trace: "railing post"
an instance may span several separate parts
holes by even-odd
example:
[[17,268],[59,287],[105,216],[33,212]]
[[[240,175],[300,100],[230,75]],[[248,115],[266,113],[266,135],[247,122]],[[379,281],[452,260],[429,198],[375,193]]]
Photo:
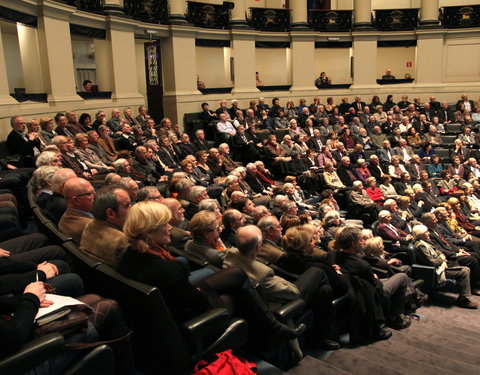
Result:
[[374,29],[371,21],[371,0],[354,0],[354,26],[353,24],[355,30],[361,30]]
[[234,4],[231,15],[231,20],[230,25],[231,23],[232,28],[248,28],[248,24],[246,20],[246,9],[245,0],[235,0],[231,2],[235,3]]
[[421,16],[419,24],[419,28],[434,28],[439,27],[440,22],[438,16],[439,0],[421,0]]
[[185,15],[186,9],[186,1],[184,0],[169,0],[169,4],[170,10],[169,17],[170,23],[175,24],[183,24],[187,23]]

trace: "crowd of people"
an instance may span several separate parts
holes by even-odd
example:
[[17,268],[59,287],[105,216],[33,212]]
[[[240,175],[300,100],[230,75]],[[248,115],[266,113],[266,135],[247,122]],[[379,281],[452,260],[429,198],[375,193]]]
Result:
[[[28,340],[37,308],[47,305],[45,280],[59,293],[76,297],[83,295],[83,280],[68,269],[64,250],[50,245],[42,234],[21,236],[31,213],[28,206],[26,186],[45,215],[78,244],[79,249],[131,278],[158,287],[179,324],[216,306],[228,307],[231,316],[241,316],[261,334],[289,341],[299,360],[302,354],[296,338],[307,335],[316,346],[332,351],[341,347],[332,333],[332,300],[346,295],[364,306],[348,318],[359,331],[350,340],[388,340],[392,329],[407,329],[415,311],[427,297],[412,281],[412,264],[434,266],[438,287],[448,279],[456,279],[459,287],[457,306],[470,309],[479,307],[469,296],[480,295],[480,179],[479,153],[480,100],[475,103],[464,93],[453,109],[446,101],[441,103],[432,95],[426,103],[417,98],[410,104],[406,95],[396,104],[390,94],[383,104],[376,95],[368,105],[358,95],[351,104],[345,96],[338,105],[329,97],[324,105],[317,96],[309,106],[304,98],[298,105],[273,98],[271,108],[263,98],[252,100],[245,110],[233,99],[230,109],[225,99],[214,112],[207,103],[201,103],[204,128],[190,135],[166,117],[157,123],[141,105],[135,118],[131,108],[112,109],[110,119],[100,109],[93,120],[86,112],[77,119],[75,111],[25,121],[21,116],[12,116],[7,145],[12,157],[1,166],[0,193],[0,278],[4,296],[0,300],[2,312],[15,312],[13,320],[0,319],[1,347],[10,354]],[[271,309],[296,299],[304,299],[306,308],[313,311],[314,326],[306,332],[302,322],[280,322]],[[106,303],[116,323],[112,333],[91,324],[95,338],[122,336],[127,330],[115,301],[86,297],[90,301]],[[442,139],[455,123],[462,127],[447,159],[438,157],[436,150],[447,147]],[[132,369],[128,341],[115,352],[123,370]],[[190,272],[189,261],[204,261],[210,266]],[[226,304],[225,294],[238,303]]]

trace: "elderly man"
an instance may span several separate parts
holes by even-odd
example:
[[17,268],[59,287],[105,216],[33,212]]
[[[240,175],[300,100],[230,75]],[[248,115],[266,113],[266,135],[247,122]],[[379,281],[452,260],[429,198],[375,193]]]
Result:
[[349,195],[349,200],[353,203],[361,207],[363,211],[369,214],[373,219],[377,217],[379,208],[375,203],[369,196],[365,190],[362,182],[358,180],[358,181],[353,182],[353,189]]
[[109,166],[111,166],[115,158],[108,154],[100,144],[99,141],[99,137],[98,133],[94,130],[91,130],[86,133],[88,137],[88,144],[87,148],[96,154],[97,157],[105,164]]
[[57,225],[67,208],[67,204],[63,192],[64,186],[67,180],[77,177],[74,171],[68,168],[62,168],[57,170],[52,177],[51,187],[52,193],[47,199],[43,200],[41,205],[39,205],[45,213],[48,218],[49,218],[56,223]]
[[127,190],[118,185],[109,185],[100,189],[97,194],[92,209],[94,220],[87,224],[82,235],[80,243],[80,250],[87,252],[90,255],[109,265],[114,266],[118,261],[128,246],[128,242],[124,237],[122,229],[127,217],[131,204],[130,197]]
[[10,124],[13,130],[8,134],[6,144],[9,153],[13,155],[18,154],[22,156],[21,163],[23,167],[34,167],[35,149],[40,150],[40,143],[39,134],[34,132],[27,135],[25,134],[26,128],[26,124],[22,116],[13,116],[10,120]]
[[225,113],[221,113],[219,116],[219,121],[216,126],[218,132],[224,136],[227,140],[229,137],[233,137],[236,133],[236,131],[234,127],[231,122],[227,120]]
[[407,245],[413,240],[413,236],[400,229],[396,227],[392,224],[392,213],[387,210],[383,210],[379,212],[378,217],[379,223],[377,227],[377,232],[379,236],[386,240],[392,241],[392,245],[388,250],[396,253],[403,252],[407,254],[407,258],[401,259],[410,263],[413,262],[413,255]]
[[414,154],[412,149],[409,145],[408,147],[407,141],[403,138],[399,139],[399,144],[395,149],[396,154],[402,162],[407,163],[409,163],[412,158]]
[[121,111],[117,108],[116,108],[112,110],[111,114],[111,118],[107,121],[106,125],[110,128],[113,133],[121,133],[121,126],[122,122],[120,117]]
[[276,216],[270,215],[263,218],[259,220],[257,224],[258,228],[262,231],[263,237],[263,241],[258,252],[257,257],[271,263],[280,265],[281,261],[286,255],[284,249],[280,246],[278,244],[282,237],[282,228]]
[[133,152],[138,145],[139,145],[137,140],[136,140],[132,134],[132,129],[131,125],[127,122],[123,123],[125,124],[122,124],[120,129],[122,133],[117,142],[115,146],[117,150],[127,150]]
[[81,237],[85,226],[93,220],[93,216],[91,212],[95,196],[95,191],[92,185],[86,179],[74,177],[65,182],[63,193],[67,204],[67,208],[60,221],[58,227],[64,234],[71,237],[77,245],[80,244]]
[[382,144],[382,148],[381,148],[377,150],[377,155],[379,156],[380,162],[384,165],[390,165],[391,163],[391,158],[396,155],[396,151],[391,147],[390,141],[386,140],[384,140]]
[[369,264],[358,256],[364,247],[365,241],[362,236],[360,228],[348,227],[341,232],[336,241],[341,251],[334,251],[328,254],[328,259],[331,264],[339,265],[340,272],[345,273],[352,276],[356,276],[366,281],[364,288],[372,287],[380,299],[388,298],[390,302],[388,309],[382,307],[378,300],[369,306],[370,310],[370,319],[374,320],[373,333],[375,338],[379,340],[388,339],[392,335],[391,331],[385,328],[385,316],[387,325],[395,329],[401,329],[406,328],[411,324],[411,320],[403,315],[405,304],[404,294],[409,280],[407,275],[403,273],[399,273],[389,278],[379,280],[373,272]]
[[206,187],[200,186],[193,186],[190,191],[190,195],[189,200],[190,203],[186,209],[185,214],[185,216],[189,221],[199,210],[198,206],[201,201],[209,198]]
[[470,276],[469,268],[465,267],[458,267],[450,268],[447,262],[445,255],[439,250],[435,248],[430,240],[430,234],[427,227],[423,225],[417,225],[412,230],[415,240],[414,248],[415,246],[416,261],[421,264],[435,267],[437,281],[441,283],[445,281],[447,277],[457,280],[460,290],[459,296],[456,301],[458,307],[470,309],[478,309],[478,304],[471,301],[468,297],[471,297]]
[[162,174],[158,173],[154,165],[149,163],[147,148],[143,146],[138,146],[135,150],[135,157],[133,161],[132,168],[136,177],[137,178],[142,181],[143,184],[152,186],[157,183]]
[[169,246],[179,250],[183,251],[187,242],[192,239],[191,233],[181,228],[184,226],[185,220],[184,215],[185,211],[179,201],[173,198],[166,198],[161,201],[161,203],[167,206],[171,210],[172,214],[172,218],[170,224],[172,227],[170,234],[171,242]]
[[236,234],[238,229],[244,225],[246,221],[241,212],[235,209],[230,209],[225,211],[222,217],[222,222],[224,226],[224,230],[222,232],[220,236],[226,247],[237,247],[236,240]]
[[247,274],[252,284],[261,286],[266,299],[272,303],[283,303],[300,298],[304,299],[307,305],[314,309],[315,319],[316,336],[319,340],[322,347],[331,350],[340,349],[340,344],[327,338],[330,327],[330,316],[332,297],[332,290],[325,273],[320,268],[311,267],[293,283],[275,275],[273,270],[256,259],[263,239],[261,230],[257,226],[249,225],[239,229],[236,235],[238,250],[234,248],[227,250],[222,268],[239,267]]
[[360,181],[355,171],[351,165],[351,162],[349,156],[345,156],[341,158],[341,164],[336,171],[338,176],[344,185],[348,187],[353,186],[354,181]]

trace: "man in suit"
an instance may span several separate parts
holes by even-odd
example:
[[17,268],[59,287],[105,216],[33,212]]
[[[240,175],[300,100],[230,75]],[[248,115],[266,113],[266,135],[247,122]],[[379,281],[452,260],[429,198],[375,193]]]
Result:
[[55,127],[55,132],[59,135],[65,136],[74,139],[75,137],[74,133],[69,129],[69,126],[67,118],[62,112],[60,112],[56,114],[55,118],[54,118],[57,125],[56,129]]
[[455,117],[452,110],[450,109],[449,104],[448,102],[444,101],[443,101],[441,105],[441,107],[438,111],[438,116],[441,123],[446,124],[450,123],[455,121]]
[[341,103],[338,107],[340,116],[341,115],[344,115],[348,113],[351,106],[351,105],[348,101],[348,97],[345,97],[341,99]]
[[66,181],[63,191],[63,193],[67,203],[67,209],[63,215],[58,225],[60,231],[74,240],[77,245],[79,245],[83,231],[86,225],[93,220],[93,216],[91,212],[95,195],[95,191],[92,185],[86,179],[74,177]]
[[371,134],[371,138],[373,147],[379,149],[383,147],[383,144],[386,139],[387,141],[387,135],[381,132],[381,127],[377,125],[376,124],[373,128],[373,134]]
[[469,110],[467,111],[470,112],[474,111],[475,107],[475,105],[473,101],[468,99],[468,94],[463,94],[461,97],[461,99],[457,101],[456,105],[456,109],[459,110],[462,103],[463,104],[465,105],[465,110]]
[[366,103],[362,101],[362,100],[360,96],[356,96],[358,97],[355,97],[355,102],[351,103],[350,107],[352,107],[354,108],[356,113],[358,114],[363,112],[363,109],[366,105]]
[[417,181],[420,179],[421,171],[425,170],[425,166],[424,165],[422,161],[421,163],[421,157],[416,154],[415,154],[411,156],[411,158],[410,163],[406,164],[405,167],[408,173],[409,173],[413,180]]
[[335,160],[337,161],[337,164],[341,163],[342,158],[349,155],[345,147],[344,143],[340,142],[337,142],[336,146],[336,150],[332,151],[332,155]]
[[429,101],[430,108],[435,111],[436,111],[440,110],[441,106],[441,103],[438,101],[437,101],[435,96],[430,96]]
[[158,151],[158,155],[162,163],[169,168],[174,169],[179,167],[180,160],[174,150],[171,146],[170,142],[167,136],[160,137],[160,147]]
[[356,276],[364,280],[376,290],[381,299],[386,298],[390,299],[390,309],[382,309],[381,304],[375,309],[373,318],[376,322],[376,330],[374,333],[376,339],[388,339],[392,334],[390,330],[384,328],[385,316],[388,325],[393,328],[398,329],[406,328],[410,325],[411,321],[403,315],[405,303],[404,294],[409,279],[407,275],[403,273],[399,273],[387,279],[378,279],[373,272],[370,265],[364,260],[357,256],[362,251],[365,241],[362,237],[361,230],[355,227],[346,227],[337,238],[337,243],[342,251],[335,251],[329,254],[328,258],[331,264],[338,264],[342,273],[352,276]]
[[127,217],[131,204],[130,196],[126,189],[117,185],[110,185],[102,188],[98,191],[94,202],[92,212],[95,219],[85,226],[80,243],[80,250],[87,252],[90,255],[111,266],[115,266],[118,261],[128,246],[128,242],[125,238],[122,229]]
[[387,199],[384,203],[384,208],[390,212],[391,216],[391,224],[395,227],[400,229],[409,234],[412,230],[408,227],[408,223],[400,217],[401,216],[397,213],[398,209],[398,205],[397,202],[393,199]]
[[286,254],[283,248],[277,244],[282,239],[282,228],[276,216],[271,215],[262,218],[258,221],[257,225],[262,232],[263,236],[263,241],[260,247],[259,254],[258,252],[257,257],[271,263],[281,266],[281,259],[285,257]]
[[184,210],[181,204],[177,199],[171,198],[167,198],[162,200],[161,199],[161,203],[167,206],[171,210],[172,214],[172,218],[170,224],[172,227],[170,234],[171,241],[169,246],[179,250],[184,251],[187,242],[193,238],[190,233],[184,229],[181,228],[185,226]]
[[321,327],[329,327],[332,298],[332,290],[324,271],[316,267],[312,267],[302,274],[299,279],[292,283],[276,275],[270,267],[256,260],[263,239],[261,230],[252,224],[241,228],[237,231],[236,238],[238,250],[233,248],[228,250],[225,256],[223,268],[234,267],[239,267],[247,274],[253,285],[260,285],[267,300],[272,303],[285,303],[300,298],[304,299],[306,305],[314,310],[316,327],[318,331],[317,335],[322,346],[332,350],[341,348],[338,342],[328,340],[328,330]]
[[216,111],[217,118],[221,118],[220,117],[221,114],[225,114],[225,119],[229,121],[231,120],[230,113],[227,107],[228,103],[225,99],[220,102],[220,106]]
[[131,126],[129,123],[125,122],[121,127],[122,134],[119,138],[116,144],[116,149],[121,150],[127,150],[133,152],[139,144],[135,138],[133,137],[132,132]]
[[205,134],[204,130],[200,129],[198,129],[195,133],[195,138],[192,142],[195,148],[195,151],[198,151],[203,150],[207,151],[209,150],[211,146],[209,143],[205,138]]
[[230,209],[225,211],[222,217],[222,221],[224,228],[219,236],[222,240],[226,247],[237,247],[236,238],[236,234],[238,229],[244,225],[246,221],[241,212],[235,209]]
[[39,134],[34,132],[25,135],[26,124],[22,116],[13,116],[10,120],[10,124],[13,130],[7,135],[6,145],[9,152],[11,155],[20,154],[22,158],[21,161],[22,166],[27,167],[35,167],[34,162],[35,155],[40,153],[40,143]]
[[401,138],[398,145],[395,149],[396,154],[403,163],[409,163],[412,158],[414,154],[412,149],[409,145],[408,147],[407,141],[403,138]]
[[391,164],[391,158],[396,155],[396,151],[391,147],[390,142],[391,141],[385,140],[384,140],[382,144],[382,148],[381,148],[377,150],[377,154],[379,157],[380,161],[383,165],[387,165]]
[[372,176],[376,178],[377,182],[381,182],[381,177],[385,174],[380,164],[380,160],[376,154],[374,154],[370,156],[370,161],[368,167],[368,169],[371,175]]
[[344,185],[347,186],[351,187],[355,181],[360,181],[360,180],[354,169],[352,168],[350,158],[347,156],[343,156],[345,157],[342,157],[340,166],[337,169],[337,174]]
[[182,133],[180,140],[182,142],[178,144],[178,145],[182,152],[181,158],[183,159],[188,155],[195,155],[195,150],[194,146],[190,141],[190,139],[188,133]]
[[318,152],[320,152],[322,148],[323,144],[321,138],[321,134],[319,129],[314,129],[313,134],[315,135],[314,136],[310,138],[307,142],[308,147],[317,151]]
[[[379,223],[377,227],[377,232],[379,236],[386,240],[392,241],[392,245],[389,251],[396,252],[403,252],[410,253],[410,250],[408,248],[408,244],[413,240],[413,236],[409,234],[397,227],[392,224],[392,215],[390,211],[386,210],[382,210],[378,215]],[[412,257],[410,260],[414,259]]]
[[198,206],[201,201],[209,198],[206,187],[195,185],[190,190],[190,194],[189,201],[190,203],[186,209],[184,214],[187,219],[190,220],[199,210]]

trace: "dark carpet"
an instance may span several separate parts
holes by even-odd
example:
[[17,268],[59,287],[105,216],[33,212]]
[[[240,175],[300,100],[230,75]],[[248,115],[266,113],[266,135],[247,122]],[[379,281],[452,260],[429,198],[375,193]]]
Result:
[[[325,375],[345,375],[349,374],[362,375],[476,375],[480,374],[480,356],[478,355],[480,347],[480,310],[466,310],[444,303],[454,301],[454,295],[443,295],[441,300],[435,300],[429,306],[425,306],[417,310],[420,320],[414,320],[409,328],[401,331],[393,331],[393,336],[388,340],[352,348],[346,347],[334,352],[306,352],[307,356],[295,367],[287,373],[294,375],[320,374]],[[472,297],[473,301],[480,303],[480,297]]]

